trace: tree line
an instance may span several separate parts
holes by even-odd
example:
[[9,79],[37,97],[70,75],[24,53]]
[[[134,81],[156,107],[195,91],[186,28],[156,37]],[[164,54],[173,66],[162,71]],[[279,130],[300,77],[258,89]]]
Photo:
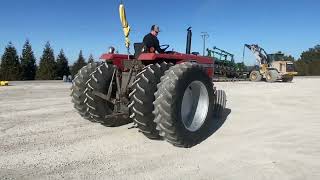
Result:
[[92,55],[90,55],[87,62],[86,61],[81,50],[78,57],[72,66],[69,66],[68,60],[62,48],[59,53],[55,59],[54,51],[51,47],[50,43],[47,42],[43,50],[42,56],[40,58],[39,64],[37,65],[35,56],[31,45],[29,40],[26,40],[22,50],[22,54],[19,56],[15,47],[11,42],[8,43],[2,56],[1,55],[0,72],[0,80],[6,80],[10,81],[17,80],[59,80],[66,76],[70,75],[74,76],[80,69],[88,63],[94,62],[94,59]]
[[300,57],[297,61],[294,61],[296,71],[297,71],[299,75],[303,76],[307,76],[320,75],[320,45],[318,45],[314,46],[316,47],[310,48],[306,51],[302,52],[302,53]]
[[[41,57],[40,58],[39,65],[37,65],[35,56],[30,43],[27,39],[22,50],[22,54],[19,56],[16,49],[12,43],[10,42],[5,48],[4,54],[1,56],[0,71],[0,80],[6,80],[10,81],[15,80],[55,80],[62,79],[64,75],[70,75],[74,76],[80,69],[88,63],[94,62],[93,56],[90,55],[87,63],[83,55],[81,50],[78,57],[72,66],[69,66],[68,60],[63,50],[61,49],[56,59],[53,51],[48,41],[45,46]],[[285,60],[294,61],[295,69],[299,75],[304,76],[320,75],[320,45],[316,45],[316,46],[305,51],[301,55],[299,59],[295,60],[291,55],[285,56]]]

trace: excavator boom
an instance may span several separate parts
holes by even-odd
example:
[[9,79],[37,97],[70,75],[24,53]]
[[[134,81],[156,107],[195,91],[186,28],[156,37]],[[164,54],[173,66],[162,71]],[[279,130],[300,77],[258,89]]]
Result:
[[245,44],[245,48],[246,47],[254,54],[259,65],[266,64],[268,64],[269,66],[270,62],[268,56],[265,50],[257,45],[258,44],[253,44],[251,45]]

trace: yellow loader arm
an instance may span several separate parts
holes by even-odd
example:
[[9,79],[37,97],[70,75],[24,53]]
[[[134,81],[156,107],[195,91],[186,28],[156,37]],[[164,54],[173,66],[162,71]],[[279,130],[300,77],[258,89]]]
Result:
[[130,45],[130,41],[129,37],[130,31],[130,27],[127,20],[126,15],[125,8],[123,3],[122,2],[119,6],[119,13],[122,26],[125,37],[125,45],[127,48],[129,52]]

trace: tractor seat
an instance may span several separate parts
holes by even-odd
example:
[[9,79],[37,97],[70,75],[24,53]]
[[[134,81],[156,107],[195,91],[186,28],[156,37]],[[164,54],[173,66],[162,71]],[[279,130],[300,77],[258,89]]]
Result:
[[134,43],[134,51],[135,49],[134,57],[137,59],[142,52],[144,45],[143,43]]

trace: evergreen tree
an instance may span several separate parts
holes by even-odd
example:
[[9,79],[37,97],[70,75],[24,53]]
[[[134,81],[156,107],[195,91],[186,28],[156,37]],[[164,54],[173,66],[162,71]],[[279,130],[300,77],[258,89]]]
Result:
[[301,56],[301,60],[304,61],[319,61],[320,59],[320,45],[316,45],[314,48],[310,48],[309,50],[302,53]]
[[40,59],[39,67],[36,75],[37,79],[46,80],[52,80],[56,78],[56,63],[55,61],[53,49],[51,47],[49,42],[47,42],[43,51],[43,54],[41,58]]
[[3,55],[2,54],[0,69],[0,77],[2,80],[6,80],[10,81],[15,80],[20,80],[21,78],[21,67],[17,53],[16,49],[10,41],[9,43],[5,49],[5,51]]
[[285,61],[290,61],[294,62],[295,60],[293,56],[289,55],[290,56],[285,55],[284,58]]
[[68,66],[68,61],[62,49],[61,50],[57,58],[57,77],[60,79],[62,79],[65,74],[67,76],[70,75],[69,64]]
[[82,53],[82,49],[79,54],[79,56],[76,62],[73,64],[72,69],[72,76],[74,77],[82,67],[86,65],[88,63],[86,63]]
[[93,55],[91,53],[88,59],[88,64],[91,63],[95,62],[94,61]]
[[21,75],[21,79],[24,80],[34,80],[35,78],[37,66],[36,68],[36,59],[32,50],[31,44],[30,44],[29,40],[26,40],[25,44],[24,44],[22,52],[22,56],[20,57],[21,63],[21,68],[22,70]]
[[313,75],[320,75],[320,45],[317,45],[313,48],[311,48],[307,51],[302,52],[301,57],[298,61],[295,62],[295,67],[298,72],[299,75],[304,75],[308,76]]

